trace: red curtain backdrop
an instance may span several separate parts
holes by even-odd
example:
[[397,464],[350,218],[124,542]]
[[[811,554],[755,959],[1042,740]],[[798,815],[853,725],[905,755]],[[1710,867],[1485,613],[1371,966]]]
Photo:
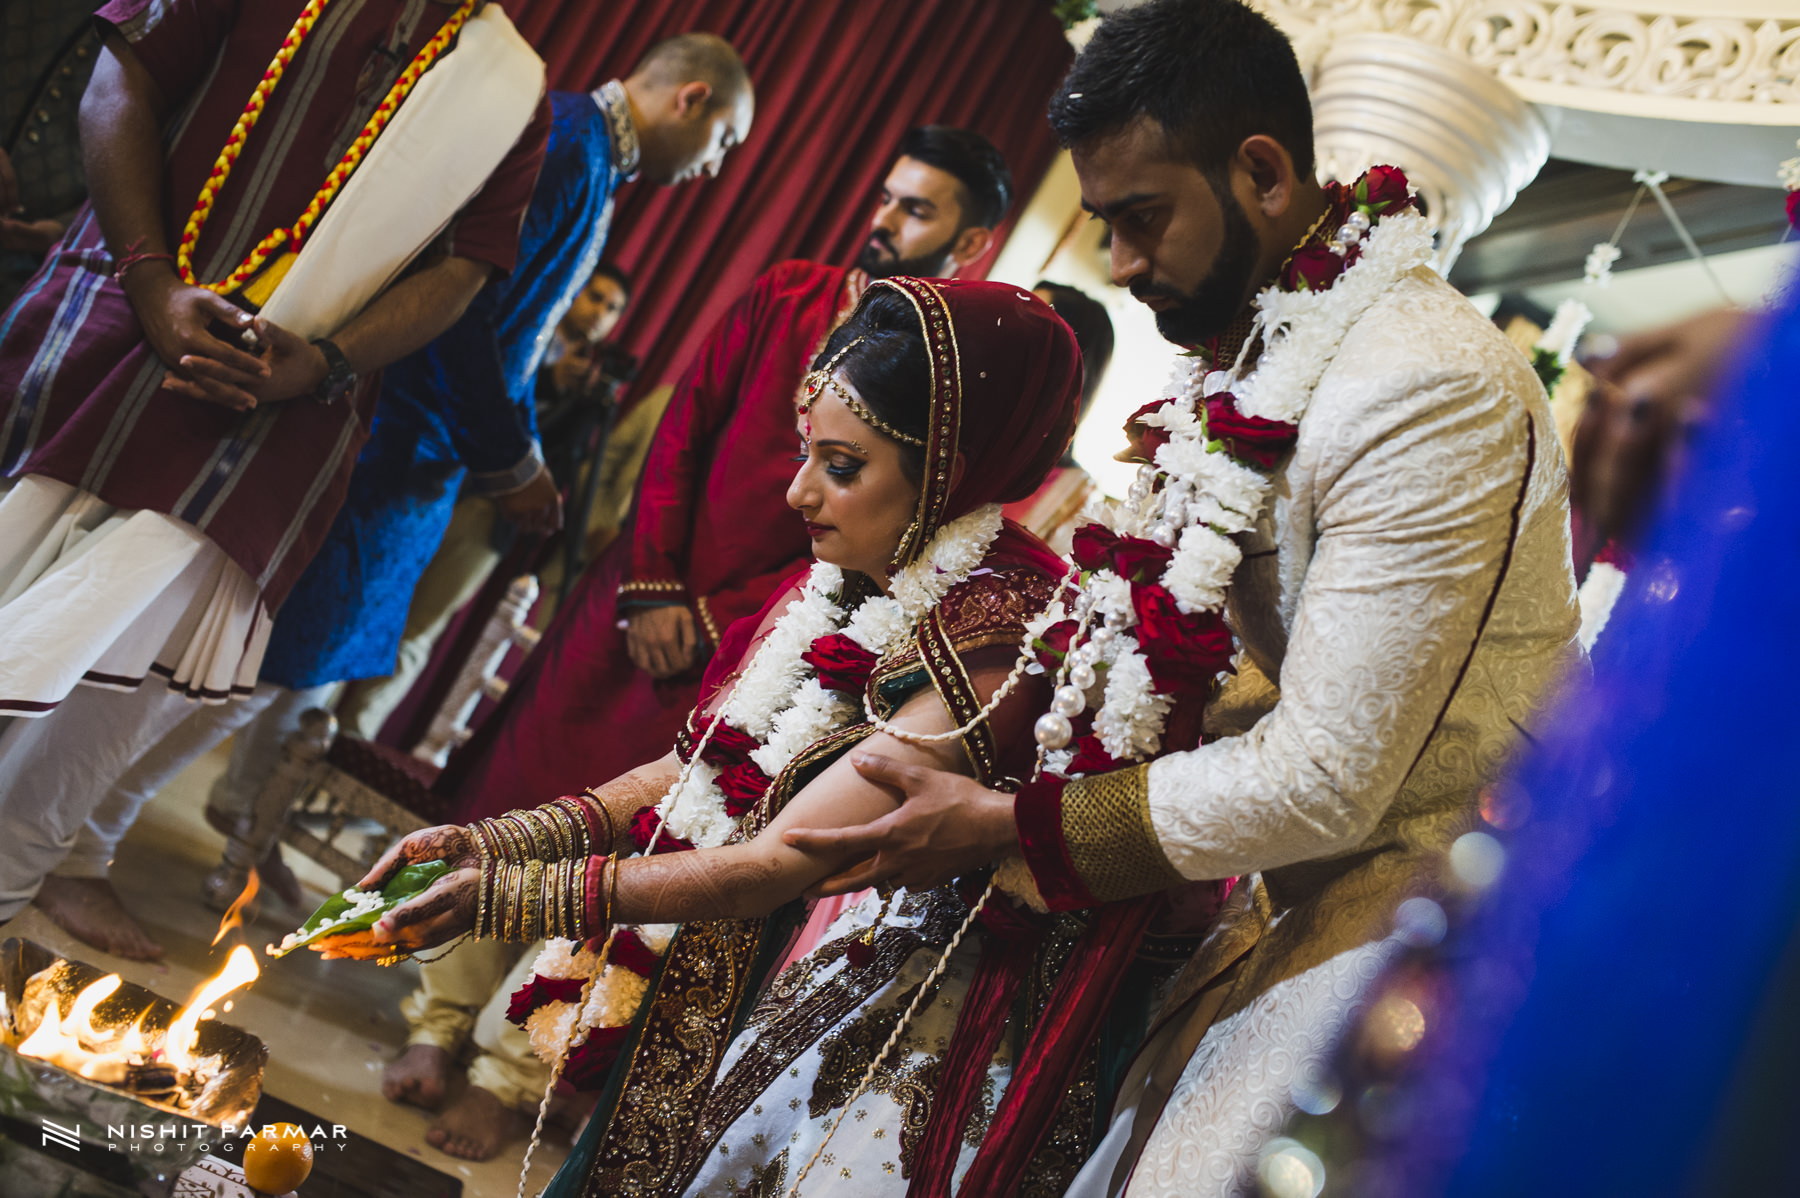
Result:
[[[848,263],[857,252],[899,137],[914,124],[941,123],[974,129],[988,136],[1005,155],[1016,183],[1013,216],[1031,196],[1056,151],[1044,110],[1073,55],[1047,0],[668,0],[662,3],[597,3],[592,0],[507,0],[519,31],[546,57],[552,88],[585,91],[628,71],[651,44],[676,32],[705,31],[727,37],[744,57],[756,86],[756,116],[749,140],[728,156],[720,177],[666,189],[640,181],[622,191],[606,256],[632,274],[636,293],[619,338],[645,359],[638,391],[676,377],[712,324],[765,267],[789,257]],[[964,274],[984,275],[992,254]]]

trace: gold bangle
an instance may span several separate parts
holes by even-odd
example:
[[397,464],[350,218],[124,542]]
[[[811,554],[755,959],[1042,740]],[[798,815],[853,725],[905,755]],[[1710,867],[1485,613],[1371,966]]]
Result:
[[616,924],[615,915],[620,868],[622,863],[618,855],[612,856],[612,874],[611,885],[605,907],[605,917],[609,928]]
[[484,938],[488,910],[490,863],[484,850],[482,862],[478,870],[478,909],[473,930],[473,939],[480,940]]
[[524,897],[524,919],[519,938],[521,942],[530,943],[542,938],[543,917],[542,906],[542,884],[544,865],[542,861],[534,860],[524,864],[522,868]]
[[610,854],[614,853],[617,834],[611,813],[603,800],[592,787],[584,789],[583,794],[592,799],[594,805],[605,819],[607,831],[607,842],[603,849],[605,853]]

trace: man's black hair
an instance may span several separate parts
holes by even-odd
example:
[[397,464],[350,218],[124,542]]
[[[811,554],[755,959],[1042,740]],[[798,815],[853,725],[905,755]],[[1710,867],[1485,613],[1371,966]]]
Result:
[[1217,177],[1246,138],[1260,133],[1272,137],[1290,152],[1297,176],[1310,177],[1314,163],[1312,112],[1306,86],[1289,40],[1267,18],[1238,0],[1150,0],[1106,17],[1078,57],[1051,102],[1048,117],[1065,148],[1115,133],[1141,115],[1154,120],[1166,133],[1172,151],[1187,158],[1210,177]]
[[631,299],[633,292],[633,286],[629,276],[623,268],[610,261],[603,261],[596,266],[593,272],[593,276],[603,276],[611,279],[616,283],[627,300]]
[[964,214],[963,227],[996,227],[1005,216],[1011,204],[1013,185],[1009,168],[999,150],[984,136],[974,131],[937,125],[912,128],[901,140],[896,156],[909,157],[950,174],[961,186]]

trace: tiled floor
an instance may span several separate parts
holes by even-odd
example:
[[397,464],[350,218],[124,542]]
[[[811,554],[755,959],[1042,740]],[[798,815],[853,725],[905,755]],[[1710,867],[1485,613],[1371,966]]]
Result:
[[[288,859],[307,884],[307,911],[286,911],[277,899],[267,900],[249,931],[248,943],[264,964],[263,977],[236,997],[233,1011],[222,1017],[264,1039],[271,1051],[264,1087],[268,1093],[419,1159],[463,1181],[466,1198],[499,1198],[515,1194],[523,1141],[486,1163],[463,1162],[439,1152],[424,1140],[431,1115],[385,1101],[379,1091],[381,1068],[403,1043],[404,1029],[397,1005],[416,983],[416,966],[383,967],[351,962],[326,962],[307,952],[270,962],[261,949],[295,927],[335,883],[332,876],[288,850]],[[206,789],[225,766],[224,748],[197,762],[150,805],[121,848],[112,879],[128,905],[168,951],[163,963],[119,961],[73,940],[31,908],[0,928],[0,937],[23,935],[72,957],[110,970],[179,1002],[223,963],[228,943],[208,948],[219,919],[200,900],[200,881],[217,860],[223,841],[204,824],[201,814]],[[535,1158],[527,1193],[534,1194],[547,1182],[566,1153],[566,1137],[549,1130]]]

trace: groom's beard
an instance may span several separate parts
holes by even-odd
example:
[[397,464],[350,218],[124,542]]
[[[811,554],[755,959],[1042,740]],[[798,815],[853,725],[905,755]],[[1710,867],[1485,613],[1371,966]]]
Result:
[[864,271],[874,280],[902,276],[931,278],[942,277],[945,270],[950,247],[954,242],[954,236],[941,247],[931,252],[911,258],[894,257],[895,248],[884,230],[875,230],[870,235],[856,260],[856,266]]
[[1170,285],[1143,282],[1130,287],[1134,298],[1163,297],[1176,301],[1174,305],[1154,314],[1158,330],[1166,340],[1190,348],[1225,333],[1245,305],[1260,249],[1255,231],[1233,194],[1227,189],[1215,189],[1223,209],[1224,223],[1222,247],[1209,274],[1188,294]]

